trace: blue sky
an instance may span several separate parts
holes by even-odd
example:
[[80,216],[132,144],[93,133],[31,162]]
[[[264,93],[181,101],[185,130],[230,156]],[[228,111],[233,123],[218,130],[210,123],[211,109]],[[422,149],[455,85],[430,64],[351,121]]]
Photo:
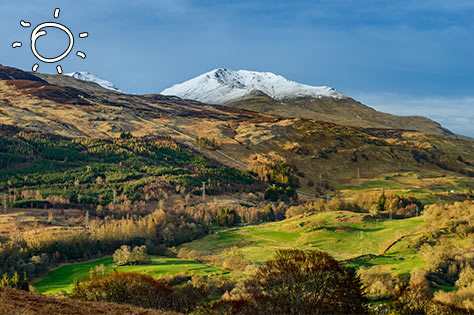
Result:
[[[86,31],[91,35],[86,39],[77,39],[75,49],[86,52],[88,58],[84,60],[72,55],[61,62],[65,72],[88,71],[116,83],[123,91],[135,93],[156,93],[168,87],[218,67],[274,72],[298,82],[314,85],[329,85],[362,102],[382,111],[405,115],[424,115],[436,120],[457,133],[474,136],[474,1],[404,0],[391,1],[375,0],[301,0],[287,1],[271,0],[235,1],[187,0],[135,0],[29,1],[3,1],[0,5],[0,63],[29,70],[36,61],[28,47],[29,30],[20,27],[19,20],[30,21],[33,25],[52,20],[54,8],[61,8],[60,22],[68,26],[76,34]],[[38,41],[39,51],[45,55],[52,55],[63,50],[62,32],[52,32]],[[40,63],[40,72],[53,73],[56,67]],[[11,43],[17,40],[25,42],[23,48],[13,49]]]

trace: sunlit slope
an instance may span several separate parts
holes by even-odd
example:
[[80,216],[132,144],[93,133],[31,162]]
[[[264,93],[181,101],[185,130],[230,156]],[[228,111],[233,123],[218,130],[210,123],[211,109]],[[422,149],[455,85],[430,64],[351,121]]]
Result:
[[253,262],[263,262],[269,259],[274,255],[276,250],[292,248],[303,249],[317,249],[325,251],[342,261],[360,258],[368,258],[368,265],[372,259],[390,267],[396,272],[405,272],[415,265],[422,265],[422,259],[416,255],[416,251],[407,246],[406,241],[411,237],[418,237],[424,230],[422,217],[417,217],[401,220],[375,219],[367,214],[344,211],[333,211],[288,219],[278,222],[249,226],[224,229],[202,239],[183,245],[185,249],[194,250],[202,256],[223,255],[227,249],[236,246],[241,249],[247,259]]
[[[472,177],[474,173],[474,146],[472,141],[436,134],[395,129],[354,127],[347,121],[342,120],[337,124],[322,121],[324,117],[314,117],[304,114],[304,118],[284,117],[215,105],[210,105],[169,96],[157,95],[132,95],[105,90],[96,84],[79,80],[66,76],[41,75],[41,79],[17,69],[0,66],[0,124],[70,137],[88,137],[111,138],[117,137],[123,132],[129,132],[136,136],[157,135],[169,137],[192,148],[201,154],[229,166],[246,169],[256,155],[274,153],[292,165],[302,190],[309,192],[311,188],[306,184],[311,180],[316,184],[320,178],[338,187],[357,177],[357,168],[362,179],[384,176],[388,173],[414,171],[425,177],[456,176]],[[217,148],[210,149],[197,144],[198,137],[216,140]],[[296,107],[288,106],[287,111],[297,111]]]
[[[191,260],[186,260],[166,257],[152,256],[149,264],[129,266],[115,266],[112,257],[108,257],[88,262],[73,264],[67,264],[56,269],[48,273],[46,277],[40,281],[35,283],[34,286],[40,293],[49,295],[60,294],[64,291],[70,293],[73,287],[74,280],[80,281],[88,278],[91,269],[95,271],[98,266],[104,265],[103,272],[107,274],[115,271],[120,272],[135,272],[144,273],[154,277],[158,277],[168,275],[174,275],[185,272],[189,273],[202,275],[219,274],[226,272],[218,268]],[[101,270],[97,273],[101,274]]]

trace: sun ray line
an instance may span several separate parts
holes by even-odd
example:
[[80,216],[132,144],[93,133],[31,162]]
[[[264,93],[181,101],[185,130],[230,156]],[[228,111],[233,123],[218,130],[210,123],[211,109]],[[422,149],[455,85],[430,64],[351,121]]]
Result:
[[84,38],[88,37],[89,33],[88,35],[88,32],[82,32],[84,33],[80,33],[79,36],[80,38]]
[[12,42],[12,47],[15,48],[22,47],[22,42],[14,42],[13,44]]
[[81,51],[77,51],[76,54],[78,56],[82,58],[83,59],[87,58],[86,57],[86,54],[85,53]]
[[58,18],[60,14],[60,9],[58,8],[56,8],[54,12],[54,18]]
[[32,70],[34,72],[36,72],[38,70],[39,66],[37,63],[33,65]]
[[27,28],[31,26],[31,23],[27,22],[23,20],[21,20],[20,23],[21,26]]
[[58,74],[62,74],[63,72],[61,65],[59,65],[56,67],[57,71]]

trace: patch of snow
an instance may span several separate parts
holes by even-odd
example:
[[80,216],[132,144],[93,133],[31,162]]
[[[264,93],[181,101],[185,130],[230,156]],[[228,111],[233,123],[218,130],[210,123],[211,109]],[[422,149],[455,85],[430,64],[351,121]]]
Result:
[[276,99],[282,100],[286,98],[301,97],[310,97],[321,98],[325,97],[339,99],[347,98],[346,96],[334,89],[326,86],[310,86],[291,81],[279,75],[268,72],[258,72],[242,70],[237,71],[219,68],[204,74],[180,84],[175,85],[162,91],[161,94],[166,95],[174,95],[186,99],[191,99],[212,104],[220,104],[243,97],[253,91],[258,90]]
[[116,85],[108,81],[98,77],[88,72],[72,72],[74,73],[70,73],[64,74],[83,81],[92,82],[97,84],[103,87],[103,88],[119,92],[122,92]]

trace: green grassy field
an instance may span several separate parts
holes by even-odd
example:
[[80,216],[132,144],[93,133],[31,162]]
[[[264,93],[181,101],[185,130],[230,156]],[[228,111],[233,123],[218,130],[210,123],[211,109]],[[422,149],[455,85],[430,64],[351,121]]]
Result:
[[202,264],[192,260],[187,260],[156,256],[151,256],[152,260],[150,264],[144,265],[127,266],[115,267],[112,257],[108,257],[88,262],[64,265],[52,271],[43,279],[35,283],[34,287],[41,293],[49,295],[61,294],[64,291],[69,292],[72,290],[74,279],[81,280],[88,278],[90,269],[100,265],[104,263],[105,269],[105,273],[109,273],[115,270],[120,271],[145,273],[156,278],[168,274],[173,275],[184,271],[191,274],[222,274],[226,272],[210,265]]
[[[305,249],[319,249],[329,253],[339,260],[345,260],[364,255],[360,260],[351,260],[350,264],[361,266],[368,266],[376,264],[384,264],[395,273],[405,273],[416,267],[422,267],[424,261],[417,256],[416,252],[408,247],[408,240],[420,234],[423,230],[423,217],[418,217],[401,220],[375,219],[366,214],[343,211],[335,211],[316,214],[304,217],[297,217],[278,222],[242,227],[221,230],[203,239],[186,244],[181,247],[196,251],[202,255],[223,255],[225,250],[233,246],[239,247],[247,259],[253,262],[263,262],[271,258],[278,249],[292,248]],[[405,236],[387,251],[385,249],[404,235]]]
[[350,196],[356,193],[374,190],[379,191],[383,189],[388,192],[403,195],[412,195],[421,201],[422,204],[445,203],[451,203],[457,201],[462,201],[466,199],[456,193],[469,193],[474,186],[474,179],[454,176],[448,177],[442,177],[433,175],[431,176],[423,177],[419,174],[415,172],[408,172],[406,173],[387,173],[385,176],[377,178],[353,179],[341,187],[341,191],[345,196]]
[[[332,211],[300,217],[301,216],[277,222],[255,225],[222,229],[204,238],[181,246],[189,250],[194,250],[204,258],[210,255],[224,256],[227,249],[236,245],[250,262],[263,262],[272,258],[276,250],[288,248],[309,249],[319,249],[329,253],[342,262],[357,267],[363,266],[384,265],[395,274],[408,274],[414,267],[423,268],[424,260],[417,255],[416,251],[408,246],[411,239],[418,237],[423,233],[424,218],[418,217],[400,220],[376,219],[367,214],[344,211]],[[183,271],[199,274],[221,274],[225,272],[213,266],[199,263],[195,261],[153,256],[151,264],[115,268],[111,257],[83,263],[65,265],[51,272],[44,279],[34,284],[38,291],[45,294],[55,294],[71,290],[74,279],[82,280],[88,277],[90,269],[103,263],[107,272],[116,271],[133,271],[146,273],[156,277],[167,274],[176,274]]]

